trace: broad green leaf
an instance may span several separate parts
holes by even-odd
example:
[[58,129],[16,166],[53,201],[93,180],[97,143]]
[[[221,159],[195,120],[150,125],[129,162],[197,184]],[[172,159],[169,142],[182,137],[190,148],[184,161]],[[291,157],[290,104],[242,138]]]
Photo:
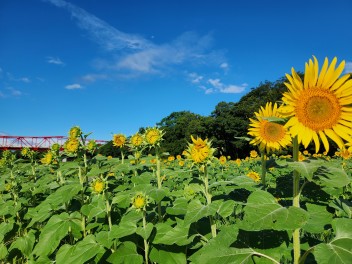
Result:
[[30,230],[29,232],[21,237],[18,237],[11,245],[9,249],[9,251],[16,248],[20,250],[24,256],[25,256],[28,258],[32,252],[33,247],[35,242],[35,232],[34,230]]
[[183,252],[177,253],[169,251],[159,250],[154,247],[151,251],[150,254],[150,260],[159,264],[185,264],[187,263],[186,256]]
[[128,208],[130,206],[131,202],[131,196],[129,192],[127,191],[122,191],[124,192],[119,192],[115,194],[112,200],[112,204],[116,204],[117,207],[122,208]]
[[323,187],[332,188],[341,188],[347,185],[351,182],[351,179],[347,174],[342,168],[328,167],[330,168],[322,167],[317,172],[314,176],[313,180],[317,183]]
[[181,246],[186,245],[192,242],[194,238],[194,236],[189,237],[189,225],[185,225],[181,222],[180,222],[175,226],[173,227],[168,224],[164,223],[162,223],[156,224],[156,227],[157,231],[155,237],[153,241],[154,244],[160,244],[171,245],[175,244]]
[[140,212],[136,212],[135,210],[131,210],[123,216],[119,224],[117,225],[113,225],[111,230],[109,234],[111,238],[119,238],[130,235],[135,233],[137,229],[137,222],[139,222],[142,218],[142,213]]
[[215,201],[208,205],[204,205],[197,199],[191,201],[188,205],[187,210],[185,217],[185,225],[188,225],[195,222],[204,217],[210,216],[211,215],[215,215],[222,202],[223,201]]
[[113,243],[115,239],[116,238],[111,237],[111,231],[100,231],[100,232],[95,234],[96,236],[96,241],[100,244],[107,248],[110,248]]
[[61,214],[52,216],[44,227],[41,231],[41,233],[39,237],[39,241],[36,245],[34,249],[33,254],[40,256],[47,256],[51,254],[58,246],[60,242],[67,234],[69,230],[70,224],[67,220],[69,216],[66,212]]
[[0,225],[0,242],[2,242],[6,234],[12,230],[14,225],[14,222],[12,221],[8,221],[10,222],[2,222]]
[[106,214],[106,206],[105,202],[104,197],[100,195],[101,196],[94,196],[91,203],[87,204],[82,206],[81,211],[82,213],[88,217],[88,221],[89,221],[96,217],[100,218],[104,218]]
[[196,252],[188,259],[192,261],[192,263],[202,263],[197,261],[197,260],[202,258],[202,256],[207,255],[210,250],[211,252],[213,248],[216,247],[228,248],[232,243],[236,241],[239,230],[238,227],[234,226],[223,226],[220,230],[220,231],[215,238],[210,239],[209,242]]
[[218,209],[218,214],[224,218],[231,216],[232,212],[233,213],[236,202],[232,200],[228,200],[224,202],[220,205],[219,211]]
[[310,181],[311,181],[315,172],[322,166],[323,166],[324,162],[320,160],[306,160],[308,161],[291,162],[287,162],[288,165],[295,170],[297,170],[301,175],[302,176],[306,178]]
[[154,178],[153,174],[149,172],[144,172],[146,173],[142,173],[142,174],[137,176],[133,176],[131,179],[132,183],[136,184],[136,185],[140,184],[144,185],[145,184],[150,184],[151,180]]
[[163,187],[161,189],[155,188],[154,188],[147,193],[151,198],[155,200],[156,203],[159,203],[169,192],[167,188]]
[[56,255],[56,264],[68,264],[85,263],[96,255],[100,252],[105,250],[101,245],[96,242],[94,235],[89,235],[83,239],[83,240],[72,246],[67,244],[63,245],[58,251]]
[[113,254],[111,254],[107,260],[109,263],[120,264],[142,264],[143,262],[143,257],[137,253],[137,249],[135,244],[133,242],[127,241],[121,244]]
[[308,219],[308,213],[304,210],[293,206],[286,208],[277,203],[274,197],[270,193],[261,190],[257,190],[251,194],[248,198],[246,206],[244,208],[245,215],[241,227],[245,230],[257,231],[266,229],[283,230],[291,230],[302,227],[306,223]]
[[8,252],[7,247],[3,244],[5,243],[0,243],[0,260],[6,259],[4,258],[7,256]]
[[168,207],[166,208],[166,212],[171,215],[185,215],[187,211],[188,201],[186,198],[182,197],[176,199],[173,204],[173,207]]
[[27,228],[31,227],[34,224],[38,222],[42,222],[49,218],[52,214],[52,207],[50,204],[46,204],[42,206],[41,206],[37,212],[37,208],[29,208],[27,213],[24,218],[27,219],[31,219],[30,223],[29,223]]
[[[245,248],[241,249],[237,248],[232,248],[215,245],[215,246],[208,249],[208,251],[204,252],[196,257],[192,258],[193,263],[198,264],[198,263],[207,264],[222,264],[226,263],[237,264],[246,264],[253,263],[252,257],[255,255],[262,255],[262,258],[256,263],[261,263],[260,260],[264,259],[263,254],[249,248]],[[280,261],[274,259],[277,263]],[[268,259],[273,257],[267,256]]]
[[302,228],[306,231],[312,233],[320,233],[324,231],[325,229],[324,227],[331,224],[332,218],[333,217],[331,213],[330,213],[326,210],[326,206],[322,206],[308,203],[306,205],[308,213],[309,213],[309,218],[307,222]]
[[147,240],[149,237],[154,227],[155,226],[151,223],[147,223],[146,227],[145,228],[143,227],[138,227],[136,231],[136,233],[142,237],[143,239]]
[[332,226],[335,231],[335,238],[330,241],[331,242],[326,244],[324,243],[318,244],[314,249],[313,253],[318,264],[325,264],[338,263],[347,264],[351,263],[352,257],[352,219],[342,218],[337,218],[332,221]]

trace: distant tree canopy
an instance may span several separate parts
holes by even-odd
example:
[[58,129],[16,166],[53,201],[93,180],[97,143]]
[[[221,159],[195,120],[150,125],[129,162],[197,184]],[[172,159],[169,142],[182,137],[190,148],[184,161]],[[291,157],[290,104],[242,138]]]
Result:
[[[191,135],[212,140],[212,146],[218,150],[214,155],[221,156],[219,155],[231,156],[231,158],[242,158],[247,157],[250,149],[255,149],[255,147],[249,145],[249,142],[236,137],[247,137],[249,125],[249,118],[254,117],[254,113],[259,111],[260,107],[265,105],[268,102],[280,102],[282,97],[283,92],[288,91],[284,84],[285,76],[274,82],[265,81],[264,83],[260,83],[258,87],[252,89],[237,102],[219,102],[215,107],[210,116],[203,116],[187,111],[174,112],[169,115],[156,124],[165,132],[161,146],[163,152],[168,152],[172,155],[181,154],[187,147],[188,142],[191,142]],[[113,149],[113,156],[117,155],[119,151],[115,149],[111,144],[108,144],[102,152],[107,155]],[[143,132],[144,128],[141,128],[139,132]]]

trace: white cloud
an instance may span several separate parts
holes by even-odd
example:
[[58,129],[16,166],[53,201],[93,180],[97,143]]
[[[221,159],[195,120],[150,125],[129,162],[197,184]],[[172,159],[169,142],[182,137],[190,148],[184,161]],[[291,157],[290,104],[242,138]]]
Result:
[[26,83],[30,83],[31,82],[29,78],[27,77],[21,77],[23,78],[19,78],[18,80],[23,82]]
[[188,76],[190,78],[191,82],[195,84],[200,83],[203,79],[204,77],[200,75],[196,74],[198,73],[192,72],[194,73],[189,73]]
[[59,58],[57,57],[49,57],[51,56],[47,57],[47,62],[51,64],[62,65],[66,64]]
[[[220,65],[224,61],[223,56],[221,51],[209,51],[212,43],[212,39],[211,35],[199,36],[191,32],[187,32],[183,34],[170,43],[160,44],[156,44],[145,38],[135,34],[126,33],[119,30],[81,8],[63,0],[45,0],[58,7],[67,10],[76,21],[78,26],[82,29],[87,31],[93,40],[109,52],[114,52],[114,58],[110,61],[99,61],[99,66],[105,69],[117,71],[120,75],[124,74],[128,77],[128,73],[142,74],[165,74],[165,70],[172,66],[184,64],[191,65],[207,65],[211,64]],[[136,75],[130,74],[131,77]]]
[[0,91],[0,98],[5,98],[6,97],[5,94]]
[[226,73],[229,69],[229,64],[225,62],[224,62],[220,64],[220,68],[224,70]]
[[235,85],[231,84],[227,85],[223,84],[220,79],[208,79],[208,83],[212,85],[214,89],[213,88],[212,92],[229,93],[239,93],[243,92],[248,85],[248,84],[245,83],[240,85]]
[[352,62],[346,62],[345,67],[345,73],[352,73]]
[[75,83],[75,84],[66,85],[65,88],[69,90],[82,89],[83,87],[79,84]]
[[91,83],[96,81],[99,80],[106,79],[109,77],[105,74],[87,74],[81,77],[82,81]]
[[144,49],[148,47],[152,46],[152,43],[141,37],[137,35],[131,34],[127,34],[111,26],[102,20],[91,14],[87,12],[83,9],[63,0],[46,0],[49,2],[58,7],[63,8],[69,11],[72,17],[76,19],[79,27],[89,32],[92,38],[107,50],[116,50],[125,48],[134,49]]

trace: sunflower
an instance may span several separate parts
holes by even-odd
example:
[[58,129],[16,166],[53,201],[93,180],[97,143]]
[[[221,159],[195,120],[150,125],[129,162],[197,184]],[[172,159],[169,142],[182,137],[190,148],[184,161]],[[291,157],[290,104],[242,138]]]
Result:
[[78,150],[80,144],[77,138],[71,138],[65,142],[64,147],[66,152],[71,153],[76,153]]
[[53,156],[52,152],[48,151],[50,152],[47,152],[41,160],[41,163],[47,165],[51,164],[53,160]]
[[100,179],[97,179],[93,181],[92,186],[93,191],[98,194],[103,192],[105,187],[105,183]]
[[122,148],[125,145],[126,141],[126,136],[122,134],[114,134],[113,137],[113,144],[114,146]]
[[252,179],[256,182],[258,182],[256,183],[260,182],[261,179],[258,173],[253,171],[250,171],[246,176]]
[[196,139],[192,136],[191,135],[191,139],[193,143],[189,143],[188,149],[187,149],[185,154],[187,158],[192,160],[193,162],[197,164],[201,164],[206,162],[212,159],[215,149],[211,148],[211,142],[206,139],[204,140],[198,137]]
[[135,134],[131,137],[130,141],[133,147],[137,147],[141,146],[143,142],[143,138],[141,134],[137,133]]
[[253,150],[251,150],[250,153],[250,157],[253,158],[257,158],[258,156],[258,155],[257,151]]
[[82,133],[82,132],[80,128],[81,127],[75,126],[71,128],[69,132],[69,138],[72,139],[79,137]]
[[220,156],[219,159],[220,164],[223,165],[226,163],[227,159],[225,156]]
[[247,133],[255,138],[249,144],[259,145],[259,149],[262,151],[266,150],[268,152],[278,150],[287,146],[291,144],[291,137],[287,129],[283,125],[276,123],[268,121],[267,118],[272,117],[276,118],[280,118],[283,116],[279,113],[278,108],[276,102],[273,106],[271,102],[268,102],[265,107],[261,107],[259,111],[255,113],[256,119],[250,119],[251,123]]
[[144,210],[147,204],[147,196],[145,194],[141,193],[137,193],[132,199],[132,207],[139,211],[143,209]]
[[90,140],[87,145],[87,150],[91,152],[94,152],[97,147],[97,142],[96,144],[95,140]]
[[343,61],[335,68],[337,61],[336,56],[332,61],[330,65],[326,57],[319,74],[319,67],[317,59],[313,56],[314,62],[310,59],[305,65],[305,72],[303,82],[292,67],[292,75],[286,74],[288,80],[285,84],[289,91],[284,93],[282,99],[284,103],[281,113],[290,118],[285,126],[289,128],[290,132],[293,137],[297,136],[298,143],[302,143],[306,148],[313,139],[316,149],[316,153],[320,150],[320,140],[321,140],[327,153],[329,149],[329,143],[327,137],[331,138],[341,150],[344,145],[344,140],[351,141],[352,127],[351,116],[352,108],[348,105],[352,104],[352,79],[348,80],[351,76],[347,74],[339,78],[344,69],[345,61]]
[[162,139],[163,133],[163,131],[157,128],[148,128],[145,133],[145,135],[146,143],[150,145],[150,146],[154,146],[159,144]]

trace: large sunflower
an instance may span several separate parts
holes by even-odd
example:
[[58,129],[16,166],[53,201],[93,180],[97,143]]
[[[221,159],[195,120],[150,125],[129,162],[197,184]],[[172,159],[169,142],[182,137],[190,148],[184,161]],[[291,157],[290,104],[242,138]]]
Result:
[[287,130],[283,125],[276,123],[268,121],[267,118],[272,117],[279,118],[283,116],[279,113],[278,108],[276,102],[273,106],[271,102],[267,103],[265,107],[261,107],[259,111],[255,113],[256,119],[250,119],[251,122],[248,134],[254,137],[254,138],[250,143],[254,145],[259,145],[259,147],[262,151],[266,149],[267,152],[278,150],[285,147],[291,143],[291,137]]
[[352,127],[351,117],[352,111],[350,104],[352,104],[352,79],[348,80],[350,75],[347,74],[339,78],[344,69],[345,61],[343,61],[335,68],[337,61],[336,56],[332,61],[330,65],[326,57],[319,74],[319,67],[317,59],[313,56],[314,62],[310,59],[305,65],[304,80],[302,80],[292,67],[292,75],[286,74],[289,83],[285,83],[289,91],[283,94],[283,99],[284,105],[282,113],[290,118],[286,125],[290,130],[291,135],[298,138],[298,142],[303,144],[306,148],[313,139],[317,153],[320,148],[320,139],[326,151],[330,150],[327,136],[335,142],[341,150],[344,146],[343,140],[351,141]]

